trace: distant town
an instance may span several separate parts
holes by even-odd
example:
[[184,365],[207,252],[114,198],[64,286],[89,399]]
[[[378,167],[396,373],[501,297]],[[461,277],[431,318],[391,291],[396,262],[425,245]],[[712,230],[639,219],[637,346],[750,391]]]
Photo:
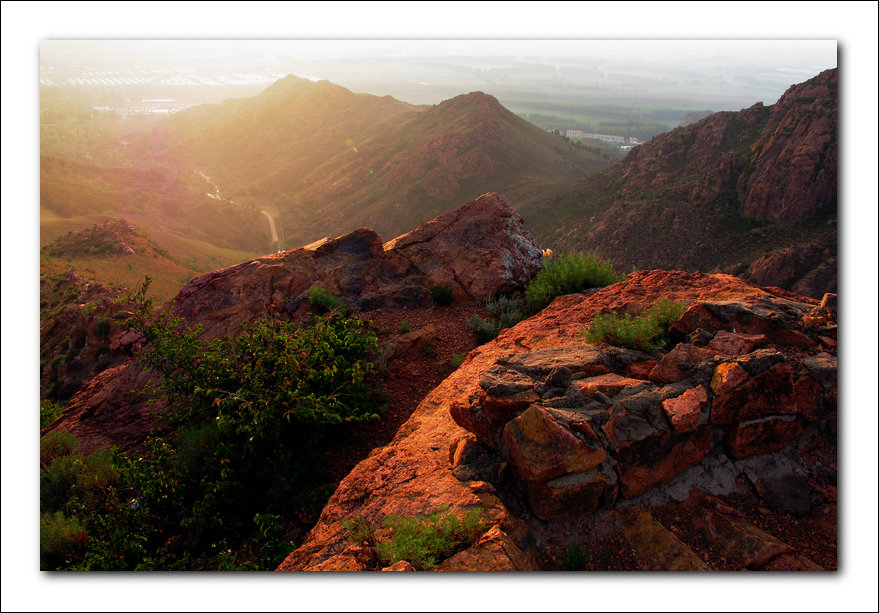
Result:
[[622,136],[602,134],[590,133],[579,130],[572,129],[568,129],[563,131],[555,130],[546,130],[550,132],[555,132],[567,138],[588,139],[600,140],[600,141],[618,144],[622,150],[627,150],[635,146],[642,144],[638,138],[633,137],[627,138]]

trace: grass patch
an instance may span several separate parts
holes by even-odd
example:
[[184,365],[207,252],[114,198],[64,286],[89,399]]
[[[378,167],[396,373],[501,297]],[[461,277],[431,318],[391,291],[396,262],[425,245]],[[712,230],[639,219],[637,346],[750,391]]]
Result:
[[463,363],[466,358],[467,353],[454,353],[450,359],[450,362],[453,367],[457,369]]
[[393,515],[387,517],[382,526],[390,531],[389,538],[376,542],[376,527],[359,516],[353,520],[343,523],[350,537],[359,544],[373,545],[383,566],[388,566],[405,559],[418,570],[429,570],[442,561],[475,542],[483,528],[482,508],[477,507],[459,517],[449,512],[448,505],[443,505],[440,511],[423,517],[404,517]]
[[561,256],[556,259],[545,259],[543,267],[529,284],[526,290],[525,296],[528,307],[535,311],[542,309],[558,296],[575,292],[594,287],[603,287],[623,280],[625,276],[616,272],[610,260],[603,260],[596,255],[578,252]]
[[403,334],[407,333],[411,330],[410,325],[408,321],[401,321],[397,328],[397,332]]
[[592,324],[585,334],[587,341],[593,344],[605,343],[637,350],[649,352],[666,347],[669,343],[668,334],[669,327],[683,314],[685,307],[684,303],[674,303],[664,298],[655,305],[645,311],[643,315],[634,316],[613,311],[607,314],[597,313]]
[[308,300],[311,307],[322,313],[327,313],[333,311],[344,313],[346,309],[344,303],[341,298],[332,294],[326,289],[319,286],[315,286],[308,291]]

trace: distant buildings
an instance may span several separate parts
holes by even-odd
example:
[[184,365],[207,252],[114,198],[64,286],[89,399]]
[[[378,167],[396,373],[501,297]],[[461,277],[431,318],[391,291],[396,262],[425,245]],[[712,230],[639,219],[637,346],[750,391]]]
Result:
[[632,146],[642,144],[637,138],[632,137],[628,139],[622,136],[590,133],[579,130],[568,129],[564,131],[563,136],[570,138],[582,138],[593,139],[618,144],[622,146],[627,143]]

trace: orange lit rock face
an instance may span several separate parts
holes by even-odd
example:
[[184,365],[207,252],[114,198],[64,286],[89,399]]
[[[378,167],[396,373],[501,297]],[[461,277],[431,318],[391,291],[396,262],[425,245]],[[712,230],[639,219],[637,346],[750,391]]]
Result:
[[[467,362],[430,394],[391,444],[358,465],[340,486],[306,543],[283,563],[282,569],[306,569],[325,564],[326,555],[348,543],[339,526],[343,518],[362,513],[378,518],[390,513],[422,514],[436,509],[439,502],[459,495],[459,510],[476,499],[498,519],[481,543],[456,555],[444,569],[522,568],[537,563],[538,555],[513,545],[523,526],[521,517],[512,516],[496,495],[504,473],[511,477],[531,515],[554,526],[616,505],[620,496],[635,500],[706,460],[710,453],[728,454],[731,461],[788,448],[802,431],[795,384],[807,390],[833,381],[835,363],[830,355],[810,357],[799,347],[775,345],[768,339],[780,337],[772,329],[753,351],[741,354],[741,332],[731,331],[740,320],[755,319],[768,309],[784,315],[770,320],[782,329],[797,330],[809,337],[831,330],[804,331],[798,321],[818,308],[817,302],[775,290],[769,291],[728,276],[649,271],[630,274],[626,281],[593,293],[560,297],[548,308],[472,352]],[[663,296],[687,302],[691,309],[707,302],[723,305],[713,317],[733,311],[725,326],[702,328],[703,335],[694,334],[705,318],[683,318],[678,324],[678,338],[720,339],[713,349],[686,343],[671,351],[677,371],[672,382],[630,378],[665,358],[614,347],[585,345],[581,334],[598,310],[622,307],[638,313]],[[776,405],[763,398],[768,393],[785,401]],[[815,416],[814,404],[799,400]],[[484,558],[490,543],[492,563]],[[712,417],[719,403],[721,420]]]
[[703,384],[693,389],[689,389],[680,396],[662,401],[662,406],[675,432],[680,433],[687,432],[695,428],[699,420],[702,410],[708,404],[708,394]]

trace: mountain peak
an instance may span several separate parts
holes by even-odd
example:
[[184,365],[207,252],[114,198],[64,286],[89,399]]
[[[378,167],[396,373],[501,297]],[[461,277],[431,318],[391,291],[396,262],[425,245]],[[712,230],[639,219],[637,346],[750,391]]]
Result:
[[476,91],[465,94],[462,94],[442,102],[437,106],[440,108],[461,109],[485,111],[508,112],[495,97],[480,91]]

